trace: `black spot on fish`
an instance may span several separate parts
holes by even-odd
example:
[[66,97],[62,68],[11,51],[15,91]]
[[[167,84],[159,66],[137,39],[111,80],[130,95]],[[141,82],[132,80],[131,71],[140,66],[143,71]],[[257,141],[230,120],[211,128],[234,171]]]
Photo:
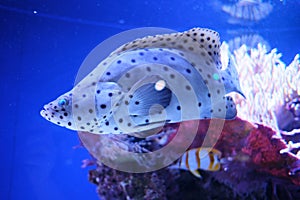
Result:
[[89,109],[89,113],[93,113],[93,109]]
[[100,108],[105,109],[106,107],[106,105],[105,104],[101,104],[100,107]]
[[68,122],[68,126],[71,126],[73,124],[70,122]]

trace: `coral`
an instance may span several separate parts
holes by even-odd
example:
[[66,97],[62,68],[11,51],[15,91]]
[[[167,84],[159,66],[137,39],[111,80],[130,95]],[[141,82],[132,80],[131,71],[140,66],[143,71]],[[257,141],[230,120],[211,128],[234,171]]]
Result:
[[[277,50],[275,49],[268,53],[265,46],[258,44],[257,50],[253,48],[250,50],[245,46],[243,46],[234,52],[233,60],[236,64],[237,69],[241,83],[241,87],[246,97],[246,100],[237,95],[232,94],[237,104],[238,117],[246,120],[250,122],[260,124],[271,128],[276,131],[277,136],[281,138],[283,134],[291,135],[291,133],[286,133],[296,128],[300,128],[300,104],[298,100],[300,96],[300,67],[299,54],[297,54],[291,64],[287,66],[280,60],[281,54],[277,53]],[[221,51],[222,63],[227,63],[228,57],[228,45],[223,43]],[[288,152],[297,157],[297,152],[290,151]],[[298,147],[300,143],[293,146],[294,147]],[[300,132],[294,130],[293,133]],[[287,146],[289,141],[285,142]]]
[[[298,160],[289,154],[280,154],[279,150],[286,146],[281,139],[272,137],[277,133],[271,129],[261,125],[256,127],[245,121],[237,118],[231,121],[226,121],[222,133],[214,147],[224,153],[222,157],[228,160],[224,163],[222,171],[214,172],[200,171],[204,179],[199,179],[193,176],[190,172],[181,170],[166,168],[154,172],[144,173],[126,173],[98,164],[97,169],[90,171],[90,181],[94,183],[98,186],[98,192],[101,199],[233,199],[265,199],[267,196],[274,199],[279,198],[291,199],[299,198],[300,194],[295,185],[300,185],[299,175],[290,176],[289,171],[290,167]],[[196,138],[190,148],[194,148],[202,145],[205,136],[213,142],[215,135],[206,135],[210,120],[200,120],[199,127]],[[173,133],[168,137],[171,139],[177,133]]]
[[[89,176],[89,180],[93,183],[98,185],[98,193],[101,199],[105,200],[114,199],[142,199],[149,200],[162,199],[167,199],[167,190],[166,181],[172,184],[175,180],[174,176],[167,170],[162,170],[150,173],[131,173],[121,172],[108,167],[102,165],[98,165],[97,169],[90,171]],[[176,187],[172,187],[173,192],[177,191]]]

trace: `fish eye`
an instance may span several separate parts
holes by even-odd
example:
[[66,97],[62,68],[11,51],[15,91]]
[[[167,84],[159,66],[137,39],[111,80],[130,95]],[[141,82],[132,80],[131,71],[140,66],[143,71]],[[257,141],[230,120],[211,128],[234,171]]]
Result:
[[61,106],[68,105],[68,100],[66,98],[62,98],[64,99],[60,99],[58,102],[58,105]]

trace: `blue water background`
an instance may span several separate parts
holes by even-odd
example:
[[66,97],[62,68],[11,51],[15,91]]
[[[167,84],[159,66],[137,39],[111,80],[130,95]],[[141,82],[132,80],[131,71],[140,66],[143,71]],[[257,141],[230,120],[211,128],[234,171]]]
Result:
[[95,46],[108,37],[125,30],[138,27],[151,26],[163,27],[181,31],[194,27],[208,27],[219,32],[222,40],[228,40],[244,32],[254,32],[260,34],[270,44],[271,48],[277,48],[283,55],[282,60],[289,64],[296,54],[300,52],[300,1],[286,1],[285,5],[279,1],[273,1],[274,10],[266,19],[254,24],[234,25],[227,23],[228,15],[220,11],[213,1],[190,0],[180,1],[176,0],[170,1],[153,0],[149,1],[131,0],[99,1],[95,0],[85,1],[63,1],[53,0],[49,1],[27,0],[0,0],[0,68],[1,72],[0,99],[1,107],[0,150],[1,154],[0,175],[0,199],[23,200],[82,199],[97,200],[96,187],[88,181],[88,169],[79,168],[82,160],[90,157],[84,148],[75,149],[71,147],[80,144],[76,132],[65,129],[48,122],[41,117],[39,112],[43,105],[56,97],[72,88],[78,70],[85,57]]

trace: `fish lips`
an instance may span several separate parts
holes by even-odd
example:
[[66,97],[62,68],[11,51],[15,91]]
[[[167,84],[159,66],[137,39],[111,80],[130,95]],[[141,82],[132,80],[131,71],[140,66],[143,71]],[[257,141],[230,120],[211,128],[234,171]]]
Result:
[[40,111],[40,115],[44,118],[49,121],[51,121],[50,118],[52,112],[53,114],[54,110],[50,109],[52,108],[46,105],[44,105],[42,110]]

